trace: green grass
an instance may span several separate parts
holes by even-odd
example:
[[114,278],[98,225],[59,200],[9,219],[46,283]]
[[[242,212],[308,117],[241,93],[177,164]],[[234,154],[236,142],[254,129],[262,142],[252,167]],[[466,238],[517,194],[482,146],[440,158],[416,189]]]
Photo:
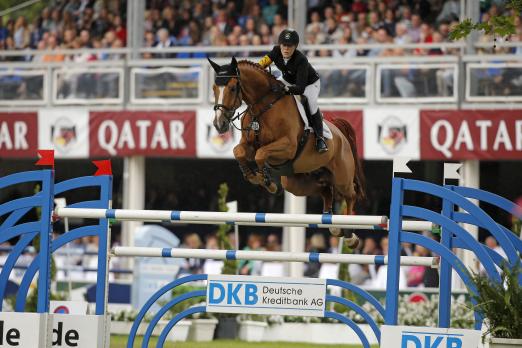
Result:
[[[167,342],[164,347],[167,348],[241,348],[331,348],[335,347],[354,348],[358,348],[362,345],[326,345],[298,343],[276,342],[266,342],[254,343],[230,340],[218,340],[210,342]],[[111,336],[111,348],[126,348],[127,336]],[[134,341],[134,347],[141,347],[141,338],[140,335],[135,343]],[[156,346],[157,341],[157,337],[154,337],[149,345],[151,348]],[[372,346],[372,348],[378,348],[378,346]]]

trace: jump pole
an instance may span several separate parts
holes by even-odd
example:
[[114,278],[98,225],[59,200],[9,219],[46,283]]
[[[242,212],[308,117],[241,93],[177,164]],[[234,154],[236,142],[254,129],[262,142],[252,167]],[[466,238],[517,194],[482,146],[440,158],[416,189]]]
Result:
[[[153,222],[161,222],[203,224],[225,224],[275,226],[319,227],[323,228],[334,227],[352,229],[388,230],[388,218],[384,216],[360,215],[303,214],[254,213],[207,212],[201,211],[181,211],[147,210],[107,209],[73,208],[55,208],[55,215],[64,218],[90,218],[94,219],[107,218],[121,221],[134,220]],[[403,221],[403,229],[410,231],[432,231],[435,225],[428,221]]]
[[[134,247],[114,247],[111,252],[111,256],[122,257],[151,257],[213,259],[220,260],[244,260],[265,261],[288,262],[342,263],[351,264],[363,264],[388,265],[388,257],[383,255],[367,255],[345,254],[317,253],[302,253],[280,252],[256,251],[232,250],[198,249],[168,248]],[[439,257],[425,257],[401,256],[401,266],[424,266],[438,269]]]

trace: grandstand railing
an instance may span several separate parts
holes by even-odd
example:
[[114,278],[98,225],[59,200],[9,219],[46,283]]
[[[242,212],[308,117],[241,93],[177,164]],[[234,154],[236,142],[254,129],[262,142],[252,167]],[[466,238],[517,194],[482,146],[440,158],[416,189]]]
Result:
[[[212,86],[214,74],[205,58],[208,53],[219,63],[224,64],[234,55],[241,59],[255,60],[272,46],[211,47],[178,47],[166,49],[146,48],[139,50],[137,59],[131,59],[137,54],[128,49],[48,50],[0,51],[0,94],[0,108],[28,108],[37,106],[86,105],[90,107],[148,107],[159,104],[172,105],[210,105],[213,101]],[[364,105],[375,105],[405,103],[446,105],[450,107],[464,103],[522,103],[522,54],[466,54],[462,43],[434,44],[383,45],[377,44],[353,45],[303,45],[303,51],[324,51],[335,52],[335,57],[314,57],[309,59],[321,74],[321,87],[320,104],[353,108],[359,108]],[[41,58],[47,55],[63,55],[71,57],[80,54],[95,54],[100,60],[78,63],[71,61],[45,63]],[[351,57],[355,50],[390,50],[392,56]],[[519,48],[522,53],[522,43],[499,43],[498,47]],[[432,50],[444,50],[445,55],[420,55]],[[476,48],[493,50],[493,44],[476,44]],[[153,59],[143,59],[148,53]],[[393,52],[407,55],[395,56]],[[169,54],[177,58],[167,58]]]

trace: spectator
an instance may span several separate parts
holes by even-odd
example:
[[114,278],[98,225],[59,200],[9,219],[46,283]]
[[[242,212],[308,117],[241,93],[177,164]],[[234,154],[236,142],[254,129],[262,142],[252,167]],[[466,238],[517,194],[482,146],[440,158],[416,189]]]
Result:
[[267,238],[266,249],[268,251],[281,251],[281,246],[278,235],[274,233],[270,233]]
[[[186,258],[181,268],[184,272],[192,274],[198,274],[202,273],[203,269],[204,261],[203,259],[193,258]],[[190,249],[200,249],[202,246],[202,241],[197,233],[191,233],[185,236],[183,244],[179,247]]]
[[[261,270],[261,263],[257,261],[247,260],[241,260],[238,265],[239,269],[239,274],[244,275],[259,275]],[[258,234],[253,233],[249,235],[247,245],[243,250],[250,250],[259,251],[264,250],[262,241],[262,237]]]
[[352,4],[352,12],[357,13],[355,14],[365,13],[367,10],[366,4],[361,0],[354,0]]
[[326,25],[325,32],[327,40],[327,43],[334,43],[338,42],[343,35],[343,31],[341,27],[338,26],[336,20],[333,18],[331,18],[326,21]]
[[420,17],[418,14],[414,14],[411,18],[411,25],[408,31],[408,35],[412,38],[412,42],[416,43],[420,42],[421,38],[421,26],[422,22]]
[[274,18],[277,13],[278,13],[279,9],[279,7],[278,0],[269,0],[269,5],[264,7],[262,11],[264,21],[270,26],[274,24]]
[[451,21],[460,17],[460,1],[458,0],[447,0],[446,2],[445,0],[443,7],[436,20],[439,23],[443,21]]
[[113,21],[114,30],[116,37],[120,40],[121,40],[123,46],[126,46],[127,34],[126,28],[125,27],[122,22],[122,20],[120,16],[115,16],[114,20]]
[[393,10],[389,9],[386,9],[384,16],[383,26],[390,36],[395,37],[396,33],[396,25],[395,16]]
[[[374,40],[373,44],[374,43],[384,44],[389,43],[389,37],[385,29],[383,28],[382,28],[377,31]],[[368,56],[374,57],[376,56],[380,56],[384,51],[384,49],[380,47],[376,47],[369,50]]]
[[14,36],[13,34],[15,49],[24,49],[28,47],[30,42],[30,32],[27,25],[26,20],[24,16],[17,17],[14,27]]
[[408,44],[412,42],[412,40],[408,33],[408,32],[407,28],[405,24],[401,22],[400,22],[396,24],[396,35],[394,39],[394,43],[399,44]]
[[[158,40],[155,46],[158,50],[164,49],[165,48],[169,48],[174,46],[174,44],[171,40],[168,30],[164,28],[160,28],[162,29],[159,29],[157,34],[158,36]],[[153,58],[173,58],[175,57],[175,53],[155,53]]]
[[[326,251],[326,244],[324,236],[320,233],[314,233],[310,239],[310,245],[308,251],[309,252],[321,253]],[[304,277],[309,277],[318,278],[321,267],[321,263],[307,263],[306,268],[304,272]]]

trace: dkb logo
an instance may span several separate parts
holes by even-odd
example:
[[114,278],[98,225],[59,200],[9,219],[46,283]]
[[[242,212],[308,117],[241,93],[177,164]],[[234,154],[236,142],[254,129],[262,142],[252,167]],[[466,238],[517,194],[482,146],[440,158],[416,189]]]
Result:
[[402,334],[401,348],[462,348],[463,344],[459,334],[445,334],[431,333],[409,332],[404,331]]
[[221,283],[213,282],[209,284],[209,299],[208,297],[209,304],[244,305],[253,305],[257,304],[259,298],[257,294],[258,290],[257,286],[255,284],[229,283]]

